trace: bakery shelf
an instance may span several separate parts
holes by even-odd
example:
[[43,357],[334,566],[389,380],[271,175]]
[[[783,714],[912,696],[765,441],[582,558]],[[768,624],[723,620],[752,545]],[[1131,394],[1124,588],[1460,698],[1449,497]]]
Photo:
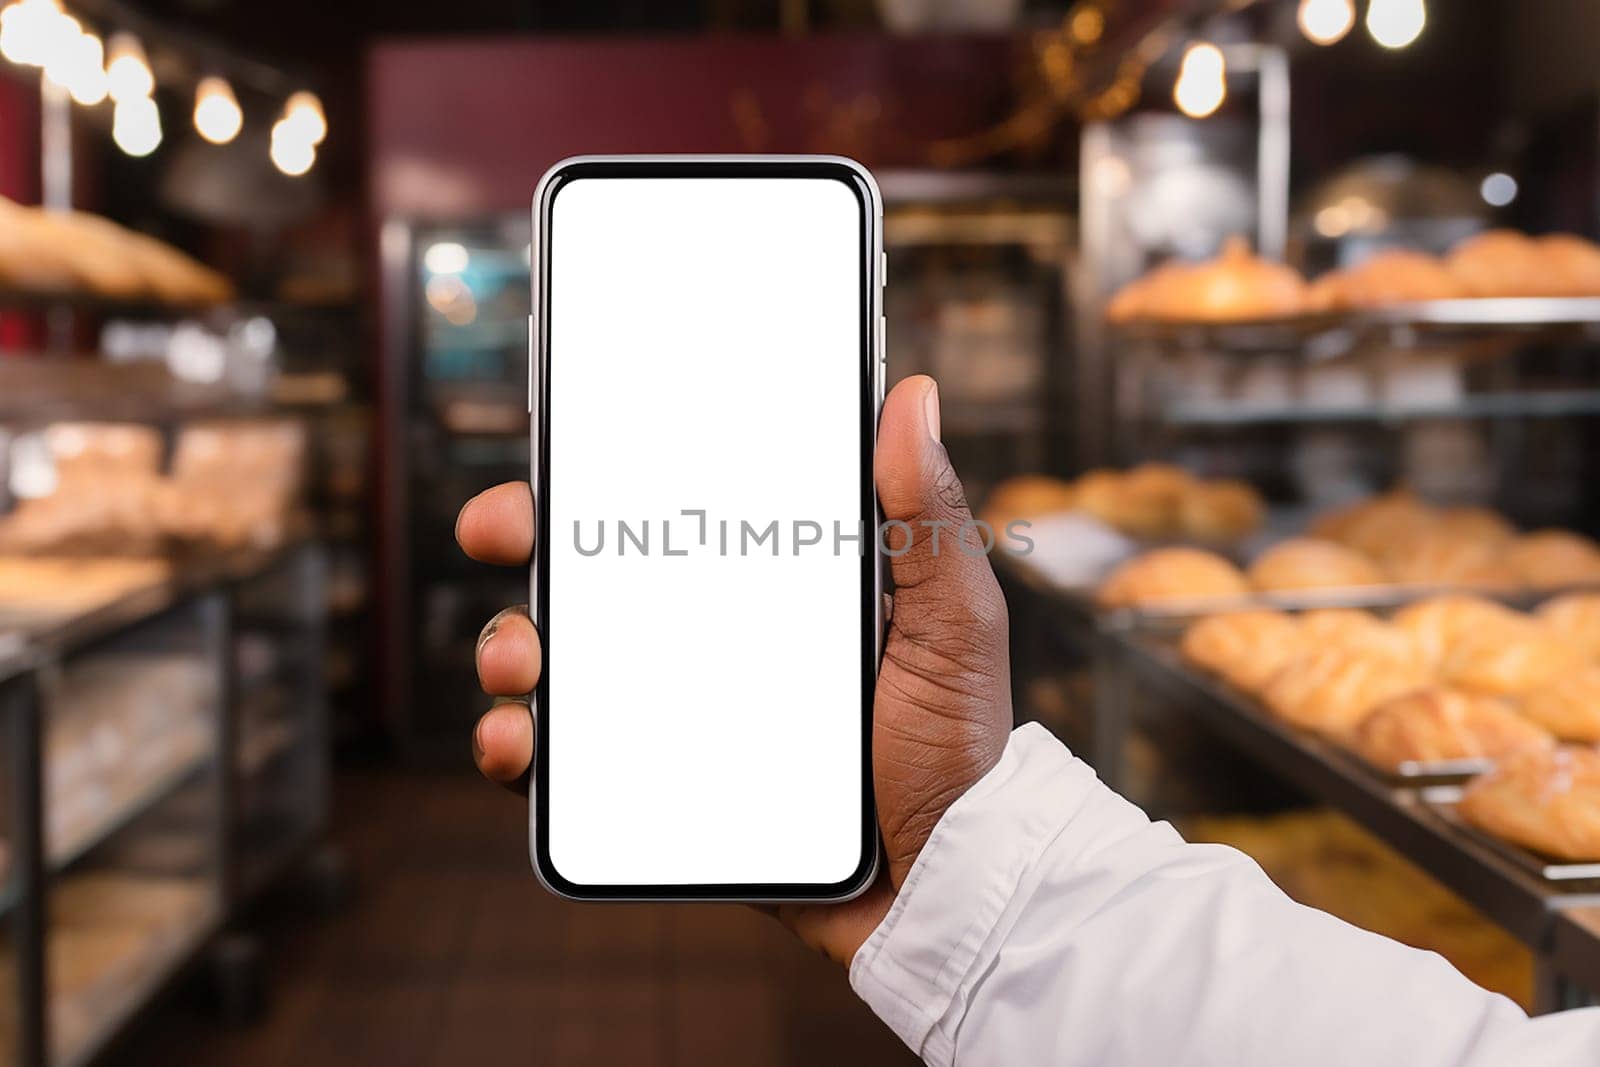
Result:
[[[0,717],[12,763],[0,780],[11,784],[15,858],[0,903],[18,965],[19,1067],[89,1063],[206,947],[225,921],[318,845],[326,822],[328,772],[319,643],[325,599],[320,546],[298,537],[276,549],[175,559],[155,580],[66,611],[14,613],[0,630],[17,635],[0,655]],[[203,711],[181,731],[166,715],[173,746],[135,778],[106,816],[47,833],[53,811],[45,779],[47,709],[83,678],[88,663],[123,655],[192,658],[204,683]],[[274,686],[286,686],[294,730],[254,734],[242,728],[247,699],[263,691],[259,686],[238,687],[240,656],[232,637],[240,627],[282,647],[272,654]],[[289,784],[279,808],[240,809],[241,790],[251,787],[238,765],[260,759]],[[149,879],[155,869],[178,875],[147,880],[148,895],[119,888],[103,897],[129,906],[121,915],[74,891],[100,877]],[[266,589],[293,589],[289,598],[262,597]],[[175,901],[171,922],[155,904]],[[71,701],[60,708],[100,707]]]
[[1429,419],[1550,418],[1600,414],[1600,390],[1569,390],[1466,394],[1447,403],[1402,403],[1382,402],[1345,406],[1291,405],[1267,407],[1210,402],[1174,404],[1161,409],[1161,421],[1172,426],[1239,426],[1281,424],[1322,424],[1376,422]]
[[185,923],[154,933],[135,956],[120,961],[114,973],[105,975],[92,988],[75,996],[57,997],[51,1012],[53,1063],[73,1067],[92,1063],[113,1039],[143,1007],[152,1001],[176,976],[220,928],[223,911],[214,897],[210,897]]
[[1111,326],[1111,336],[1120,341],[1173,352],[1192,351],[1242,355],[1299,353],[1314,361],[1345,357],[1370,347],[1417,348],[1504,337],[1520,341],[1571,337],[1600,341],[1600,298],[1525,297],[1442,300],[1343,312],[1317,312],[1271,319],[1223,322],[1140,321]]
[[1560,1007],[1581,1007],[1585,998],[1572,986],[1578,986],[1591,991],[1600,990],[1600,905],[1564,907],[1556,915],[1550,951],[1554,972],[1564,980],[1549,996]]
[[[1174,640],[1149,633],[1129,632],[1117,637],[1120,665],[1131,683],[1165,697],[1172,706],[1209,724],[1216,732],[1289,781],[1353,817],[1537,952],[1546,945],[1560,906],[1600,905],[1600,882],[1586,882],[1556,887],[1488,844],[1468,834],[1432,809],[1417,790],[1391,786],[1359,759],[1318,738],[1277,721],[1218,682],[1189,669],[1181,662]],[[1109,780],[1119,776],[1115,768],[1097,768]]]
[[201,731],[192,731],[151,772],[143,785],[97,819],[84,820],[48,837],[58,837],[47,844],[47,858],[52,869],[67,868],[98,845],[111,838],[188,781],[210,761],[212,740]]

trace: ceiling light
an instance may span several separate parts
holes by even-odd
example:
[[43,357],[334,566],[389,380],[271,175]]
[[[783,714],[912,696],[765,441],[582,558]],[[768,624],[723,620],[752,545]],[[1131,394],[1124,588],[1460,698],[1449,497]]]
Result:
[[241,108],[229,83],[223,77],[209,76],[201,79],[196,91],[193,119],[197,130],[204,139],[214,144],[225,144],[233,140],[241,130],[243,119]]

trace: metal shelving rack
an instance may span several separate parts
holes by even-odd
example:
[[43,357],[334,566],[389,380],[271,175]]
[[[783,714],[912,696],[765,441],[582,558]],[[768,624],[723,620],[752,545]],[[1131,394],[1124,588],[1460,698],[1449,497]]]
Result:
[[[9,620],[0,654],[0,706],[7,771],[9,870],[0,873],[0,939],[11,946],[0,962],[15,971],[0,1018],[16,1020],[9,1032],[0,1030],[0,1063],[24,1066],[86,1063],[103,1053],[126,1025],[200,955],[254,897],[317,844],[325,829],[328,807],[328,751],[320,656],[323,609],[323,551],[315,541],[297,540],[271,552],[245,552],[192,561],[166,582],[128,594],[98,609],[42,623]],[[158,775],[97,823],[71,850],[51,848],[45,741],[55,677],[107,649],[164,647],[175,639],[195,655],[206,676],[204,751],[170,775]],[[157,948],[129,973],[118,974],[113,995],[99,998],[94,1011],[75,1018],[71,1041],[63,1034],[62,1002],[52,992],[52,908],[87,854],[126,852],[134,870],[160,869],[183,834],[187,832],[204,858],[194,869],[198,903],[183,926],[147,940]],[[246,798],[258,785],[242,757],[242,711],[256,682],[239,671],[241,634],[266,628],[286,652],[280,669],[292,692],[293,738],[276,756],[295,769],[282,783],[293,818],[279,820],[269,840],[257,833]],[[143,850],[128,828],[151,823],[153,846]]]

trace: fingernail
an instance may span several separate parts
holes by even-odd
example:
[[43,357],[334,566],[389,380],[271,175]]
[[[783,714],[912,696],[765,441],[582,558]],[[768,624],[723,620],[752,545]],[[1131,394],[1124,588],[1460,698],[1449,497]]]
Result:
[[936,442],[941,441],[941,427],[940,408],[937,383],[930,381],[930,385],[924,395],[925,416],[931,438]]
[[484,719],[480,717],[472,733],[472,744],[475,757],[482,759],[485,751],[481,738],[481,732],[483,728]]
[[483,649],[497,631],[504,613],[503,611],[492,618],[481,633],[476,646],[475,656],[480,658]]

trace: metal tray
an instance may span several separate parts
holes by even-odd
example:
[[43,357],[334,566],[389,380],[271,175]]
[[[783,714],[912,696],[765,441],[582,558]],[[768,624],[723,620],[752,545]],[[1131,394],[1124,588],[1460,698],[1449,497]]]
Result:
[[1460,785],[1439,785],[1422,789],[1421,800],[1431,809],[1450,822],[1463,833],[1475,839],[1530,873],[1547,881],[1560,883],[1593,882],[1596,889],[1600,889],[1600,862],[1575,863],[1550,860],[1520,846],[1504,841],[1477,828],[1461,817],[1456,807],[1463,791]]
[[1343,312],[1313,312],[1267,319],[1218,322],[1150,320],[1110,325],[1111,336],[1123,341],[1179,351],[1203,351],[1241,355],[1299,353],[1314,361],[1340,358],[1368,345],[1379,344],[1392,348],[1416,348],[1510,335],[1525,340],[1529,334],[1577,333],[1587,338],[1600,336],[1600,297],[1520,297],[1459,299],[1409,303]]

